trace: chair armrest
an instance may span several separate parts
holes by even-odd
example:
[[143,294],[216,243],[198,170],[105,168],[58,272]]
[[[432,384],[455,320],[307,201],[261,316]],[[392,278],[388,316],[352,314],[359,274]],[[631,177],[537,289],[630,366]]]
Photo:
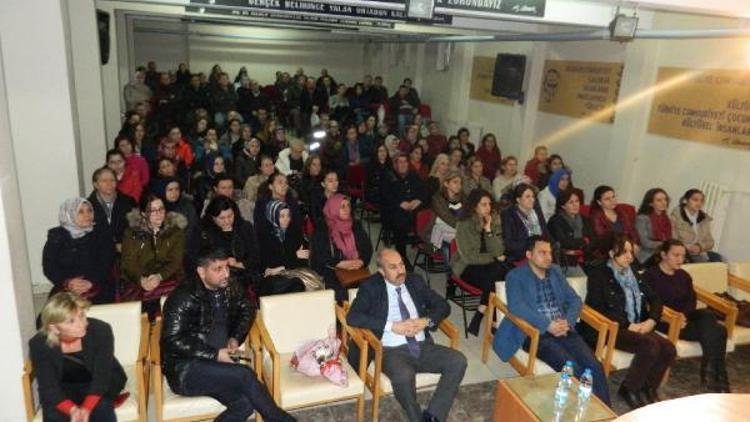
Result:
[[348,354],[348,339],[351,338],[352,342],[360,349],[360,358],[357,370],[358,374],[363,381],[365,380],[367,366],[368,342],[365,338],[363,333],[365,330],[353,327],[347,324],[346,319],[346,315],[348,311],[348,307],[345,302],[344,306],[335,305],[335,310],[336,316],[342,328],[341,334],[342,340],[342,346],[341,351]]
[[668,326],[667,336],[668,340],[674,344],[676,344],[679,339],[679,333],[682,328],[685,318],[683,314],[672,309],[664,305],[661,316],[661,321],[666,322]]
[[[277,351],[261,317],[257,317],[256,322],[260,336],[261,343],[263,347],[269,354],[272,360],[272,365],[271,384],[269,388],[276,403],[280,406],[280,370],[281,361],[279,352]],[[264,372],[262,370],[266,385],[268,386],[269,380]]]
[[733,287],[737,288],[746,292],[750,293],[750,281],[728,273],[728,284]]
[[36,411],[33,394],[32,385],[35,375],[33,367],[30,360],[27,359],[24,363],[24,369],[22,377],[22,381],[24,396],[24,401],[27,419],[28,422],[33,421]]
[[367,342],[367,344],[374,352],[373,360],[374,364],[374,368],[372,378],[367,372],[365,367],[365,377],[363,379],[373,395],[379,394],[381,373],[382,373],[382,369],[383,347],[381,341],[368,329],[358,329],[362,334],[363,339]]
[[260,332],[257,323],[257,318],[251,326],[248,335],[247,342],[253,353],[254,365],[254,370],[256,371],[256,375],[261,382],[263,381],[262,372],[262,346],[260,336]]
[[738,311],[736,305],[698,286],[693,286],[698,300],[704,303],[711,308],[725,315],[724,324],[726,328],[728,338],[733,338],[734,328],[735,328]]
[[[607,347],[602,362],[605,374],[608,376],[612,369],[612,361],[615,349],[615,346],[619,328],[619,323],[608,318],[595,309],[587,305],[583,305],[587,314],[607,325],[607,338],[605,342]],[[601,335],[600,331],[599,335]]]
[[138,361],[143,362],[148,358],[149,345],[150,341],[150,330],[151,326],[146,312],[141,315],[141,325],[140,342],[138,356]]
[[460,334],[458,329],[453,323],[446,319],[445,319],[440,322],[438,326],[439,330],[443,332],[450,340],[450,347],[456,350],[458,350]]
[[595,311],[589,305],[584,305],[580,314],[580,319],[594,329],[598,333],[596,345],[594,352],[596,357],[602,362],[605,360],[604,352],[604,348],[607,340],[607,336],[610,324],[605,320],[601,318],[601,314]]
[[[540,334],[538,330],[526,321],[510,313],[506,305],[492,292],[490,294],[488,307],[485,315],[493,315],[496,310],[501,312],[525,334],[530,337],[530,344],[528,354],[528,360],[525,364],[519,363],[520,368],[515,368],[524,376],[533,374]],[[491,332],[491,323],[485,325],[485,332],[482,347],[482,361],[486,364],[489,348],[492,343],[493,336]],[[511,365],[515,367],[513,363],[514,356],[511,360]]]
[[149,362],[153,365],[161,366],[160,340],[160,336],[162,328],[162,317],[158,316],[155,321],[153,326],[151,330],[150,336],[148,358]]

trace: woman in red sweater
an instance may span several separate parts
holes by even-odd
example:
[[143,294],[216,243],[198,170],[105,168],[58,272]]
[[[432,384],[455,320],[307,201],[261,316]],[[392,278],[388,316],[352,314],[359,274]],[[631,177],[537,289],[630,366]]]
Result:
[[496,177],[502,158],[501,152],[497,145],[497,141],[495,135],[491,133],[483,135],[481,145],[476,152],[476,156],[483,162],[483,176],[492,181]]

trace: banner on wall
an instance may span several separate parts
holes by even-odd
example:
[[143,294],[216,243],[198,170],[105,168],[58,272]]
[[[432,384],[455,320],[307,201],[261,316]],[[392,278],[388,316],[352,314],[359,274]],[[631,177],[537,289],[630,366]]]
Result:
[[[340,4],[333,4],[317,1],[285,0],[189,0],[189,5],[185,7],[188,12],[219,14],[227,14],[235,16],[254,17],[270,17],[289,20],[311,20],[308,18],[318,16],[316,22],[334,23],[339,20],[348,20],[353,21],[359,19],[359,25],[368,25],[391,27],[390,23],[407,21],[406,11],[390,8],[378,7],[378,2],[373,1],[371,6],[356,6]],[[444,14],[435,14],[433,20],[425,20],[424,23],[441,24],[448,24],[452,23],[452,17]],[[385,25],[378,23],[385,21]]]
[[483,12],[489,14],[501,14],[518,15],[538,17],[544,17],[545,12],[546,0],[436,0],[435,3],[436,8],[443,8],[458,12],[460,11]]
[[470,99],[474,100],[507,105],[513,105],[514,101],[507,98],[494,96],[491,93],[492,89],[494,70],[496,58],[494,57],[475,56],[473,61],[470,91]]
[[623,63],[597,62],[557,60],[547,60],[545,63],[538,110],[544,112],[577,118],[588,119],[603,123],[613,123],[615,116],[615,110],[624,66]]
[[655,92],[651,109],[648,132],[652,134],[746,150],[750,150],[750,70],[704,69],[693,69],[669,67],[661,67],[658,72]]

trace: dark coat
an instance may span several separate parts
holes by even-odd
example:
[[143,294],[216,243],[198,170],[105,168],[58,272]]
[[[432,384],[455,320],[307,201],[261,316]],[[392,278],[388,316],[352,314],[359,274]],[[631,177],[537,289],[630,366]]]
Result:
[[103,205],[99,202],[95,191],[90,194],[88,198],[93,207],[95,222],[97,230],[102,229],[108,230],[113,238],[115,244],[121,243],[124,231],[127,226],[127,220],[126,215],[137,205],[134,199],[124,194],[118,193],[113,205],[111,220],[107,221],[106,213]]
[[204,220],[201,226],[200,235],[196,241],[200,244],[192,250],[197,252],[209,249],[224,249],[230,256],[243,263],[245,270],[232,268],[232,275],[239,279],[244,283],[257,280],[261,271],[260,264],[260,259],[255,232],[252,225],[242,219],[235,216],[235,224],[232,232],[224,232],[212,222],[208,223]]
[[[585,303],[605,316],[619,324],[619,329],[627,329],[630,323],[627,317],[625,293],[614,277],[612,270],[606,264],[589,269],[587,283],[587,292]],[[634,270],[641,293],[642,306],[640,320],[652,319],[659,324],[662,311],[662,302],[658,295],[648,283],[644,282],[640,275]],[[584,331],[587,340],[591,340],[591,333]]]
[[[565,211],[559,211],[550,218],[547,224],[550,236],[554,242],[560,249],[580,251],[587,255],[592,236],[592,228],[589,219],[584,216],[581,216],[583,223],[582,237],[576,239],[573,229],[565,218],[561,213]],[[578,261],[576,257],[561,253],[560,265],[574,266],[578,265]]]
[[296,252],[304,245],[304,239],[301,228],[298,223],[292,221],[289,227],[286,231],[283,242],[277,237],[273,231],[265,228],[258,231],[258,240],[260,253],[261,269],[283,266],[287,269],[292,269],[307,266],[307,261],[297,258]]
[[[329,234],[327,226],[324,223],[316,227],[311,240],[311,265],[314,270],[325,277],[331,276],[335,277],[332,270],[339,262],[345,259],[342,253],[331,240]],[[369,237],[362,227],[361,223],[355,221],[353,225],[353,231],[356,245],[359,257],[367,268],[372,257],[372,245]]]
[[388,159],[383,165],[377,161],[376,156],[368,163],[365,193],[365,198],[367,201],[379,206],[381,205],[382,187],[387,179],[387,175],[391,172],[392,167]]
[[[196,359],[216,361],[218,350],[207,344],[206,340],[211,330],[213,323],[212,305],[207,290],[200,279],[193,277],[180,285],[166,300],[163,311],[163,322],[160,341],[163,372],[171,388],[179,394],[184,391],[184,381],[191,362]],[[235,280],[231,279],[225,296],[227,309],[227,335],[242,344],[246,338],[256,311],[246,298],[242,288]]]
[[[515,204],[503,210],[501,214],[503,238],[505,246],[505,254],[508,258],[510,262],[516,262],[524,259],[528,240],[528,231],[525,226],[522,219],[518,214],[518,205]],[[538,206],[535,203],[534,211],[538,218],[543,236],[549,235],[546,223],[542,213]]]
[[[93,377],[87,394],[104,396],[110,399],[115,399],[125,385],[127,377],[121,365],[114,356],[114,338],[110,325],[102,321],[89,317],[87,331],[82,340],[82,356],[84,364]],[[45,412],[53,412],[57,405],[67,399],[62,387],[63,365],[64,356],[60,346],[50,347],[46,342],[46,336],[40,332],[29,340],[29,346],[30,358],[38,381],[40,402]]]
[[82,276],[94,284],[99,290],[97,295],[89,299],[94,303],[113,303],[115,298],[115,283],[112,277],[112,271],[116,254],[115,246],[108,230],[94,230],[75,240],[65,228],[58,226],[48,231],[48,236],[43,251],[42,262],[44,274],[55,286],[51,292],[52,294],[65,289],[66,281],[75,277]]
[[[362,283],[347,315],[347,323],[354,327],[370,329],[376,337],[382,338],[383,330],[388,318],[388,295],[383,275],[378,272],[372,275]],[[433,290],[428,287],[420,276],[413,274],[408,274],[404,284],[415,305],[420,318],[426,317],[432,320],[432,324],[425,333],[429,338],[429,332],[437,329],[438,324],[450,315],[450,306],[447,301]]]
[[401,210],[400,206],[401,202],[411,200],[420,199],[424,207],[428,205],[427,191],[424,183],[415,173],[410,171],[405,177],[398,177],[394,172],[389,173],[387,178],[381,187],[381,193],[383,197],[383,204],[385,212],[392,212]]

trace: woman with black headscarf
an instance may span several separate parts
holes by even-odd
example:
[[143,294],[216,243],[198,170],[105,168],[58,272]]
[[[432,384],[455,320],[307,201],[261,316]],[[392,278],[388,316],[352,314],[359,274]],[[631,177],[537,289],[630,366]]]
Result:
[[153,193],[163,200],[167,213],[174,212],[181,214],[187,219],[187,226],[185,229],[186,245],[192,245],[193,236],[197,228],[199,221],[197,213],[194,206],[192,197],[184,192],[182,188],[181,183],[177,178],[170,177],[160,179],[154,184]]
[[305,291],[305,286],[299,278],[292,278],[285,275],[285,271],[307,266],[310,252],[305,246],[300,222],[293,221],[293,217],[288,205],[284,202],[273,199],[265,206],[265,216],[270,225],[258,227],[258,241],[260,249],[261,266],[264,270],[263,278],[258,290],[259,296]]
[[107,230],[94,230],[94,214],[92,204],[84,198],[70,198],[61,205],[59,213],[59,226],[49,230],[47,240],[43,250],[42,262],[44,274],[54,285],[50,295],[65,290],[70,291],[96,304],[115,302],[115,283],[111,276],[115,257],[115,246],[112,238]]

